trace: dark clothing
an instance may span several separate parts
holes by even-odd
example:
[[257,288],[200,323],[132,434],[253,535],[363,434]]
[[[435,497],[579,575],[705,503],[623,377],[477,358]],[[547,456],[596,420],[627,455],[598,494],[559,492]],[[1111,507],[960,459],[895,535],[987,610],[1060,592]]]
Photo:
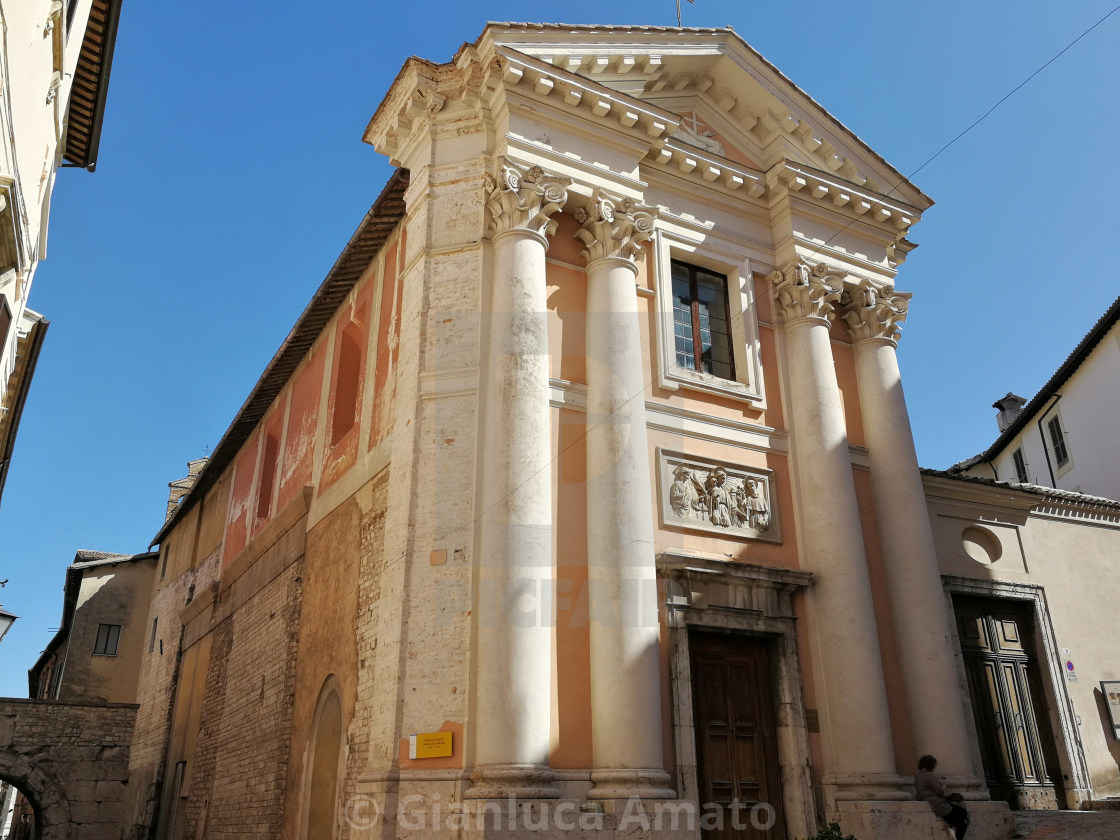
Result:
[[932,772],[925,770],[919,770],[915,775],[915,787],[918,798],[928,802],[936,815],[944,820],[954,828],[957,840],[963,838],[969,824],[969,818],[966,810],[958,804],[951,803],[940,780]]
[[956,840],[961,840],[964,836],[970,823],[967,811],[961,805],[955,804],[950,805],[951,810],[949,814],[943,818],[955,830]]

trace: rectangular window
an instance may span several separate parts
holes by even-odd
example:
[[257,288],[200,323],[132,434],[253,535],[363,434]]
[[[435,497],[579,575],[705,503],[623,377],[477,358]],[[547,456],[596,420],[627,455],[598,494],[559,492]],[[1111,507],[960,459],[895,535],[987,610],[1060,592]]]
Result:
[[256,518],[258,522],[267,518],[271,511],[274,486],[278,467],[280,441],[277,433],[270,433],[266,436],[262,461],[256,513]]
[[1063,466],[1069,461],[1068,448],[1061,425],[1060,418],[1056,416],[1048,420],[1047,424],[1056,461],[1059,467]]
[[161,561],[161,565],[160,580],[164,579],[166,575],[170,550],[170,546],[169,542],[165,542],[161,547],[161,552],[162,556]]
[[149,646],[149,652],[154,652],[156,640],[157,639],[158,617],[153,619],[151,630],[151,636]]
[[362,361],[362,352],[360,340],[361,326],[351,320],[342,332],[337,349],[338,361],[336,366],[335,391],[331,430],[331,446],[336,446],[354,426],[357,418]]
[[121,625],[99,624],[95,644],[94,655],[113,656],[117,654]]
[[674,260],[672,264],[672,287],[674,314],[674,332],[677,366],[709,374],[732,381],[735,377],[731,346],[726,277],[700,267]]
[[1012,457],[1018,483],[1029,483],[1029,479],[1025,460],[1021,447],[1013,452]]

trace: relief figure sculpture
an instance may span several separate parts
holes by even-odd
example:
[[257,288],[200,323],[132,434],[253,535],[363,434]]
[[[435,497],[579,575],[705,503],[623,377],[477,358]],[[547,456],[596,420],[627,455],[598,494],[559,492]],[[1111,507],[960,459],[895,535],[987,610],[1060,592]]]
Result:
[[722,468],[717,468],[709,476],[709,482],[711,486],[708,493],[709,508],[709,518],[712,524],[722,527],[730,527],[732,523],[730,514],[731,504],[731,495],[726,485],[727,481],[727,472]]
[[689,518],[696,495],[692,486],[695,481],[689,469],[683,466],[678,466],[673,473],[675,479],[670,489],[670,505],[676,515],[682,518]]
[[765,532],[770,529],[772,521],[769,497],[770,487],[765,477],[737,474],[721,466],[699,467],[677,463],[672,470],[673,480],[668,489],[667,497],[668,507],[678,519],[700,522],[723,529],[741,529],[746,531]]

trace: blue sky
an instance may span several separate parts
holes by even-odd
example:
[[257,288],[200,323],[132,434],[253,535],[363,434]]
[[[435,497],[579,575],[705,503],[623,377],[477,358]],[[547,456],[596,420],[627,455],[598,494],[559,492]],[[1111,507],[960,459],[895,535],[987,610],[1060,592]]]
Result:
[[[385,3],[197,0],[192,3],[124,3],[97,172],[61,171],[54,196],[48,257],[40,266],[30,304],[52,321],[23,420],[0,515],[0,602],[21,617],[0,646],[0,695],[25,696],[26,672],[60,621],[64,570],[77,548],[142,552],[161,523],[169,482],[214,445],[392,170],[361,138],[362,130],[406,57],[412,54],[446,62],[487,20],[537,20],[547,7],[528,3]],[[1120,131],[1120,19],[1118,12],[913,179],[937,203],[911,233],[920,246],[902,269],[897,286],[915,293],[899,354],[922,465],[945,467],[984,448],[997,432],[991,402],[1009,390],[1031,397],[1120,291],[1109,243],[1116,240],[1120,170],[1114,146]],[[683,7],[685,26],[730,26],[903,173],[909,173],[1113,6],[1112,0],[924,3],[699,1]],[[673,25],[674,0],[567,2],[564,22]]]

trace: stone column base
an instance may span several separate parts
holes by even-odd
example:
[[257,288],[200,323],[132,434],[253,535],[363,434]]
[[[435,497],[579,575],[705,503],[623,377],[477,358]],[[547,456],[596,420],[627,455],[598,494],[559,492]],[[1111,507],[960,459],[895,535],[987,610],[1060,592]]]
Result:
[[598,769],[591,772],[593,787],[587,794],[589,800],[626,800],[632,797],[644,799],[676,799],[676,793],[671,786],[671,779],[668,773],[660,769]]
[[555,799],[560,796],[560,790],[553,785],[556,776],[547,766],[537,765],[511,765],[489,765],[477,767],[471,775],[472,786],[463,793],[463,799],[509,799],[520,800]]
[[[837,803],[837,819],[845,834],[851,834],[862,840],[953,840],[954,834],[950,826],[933,813],[928,803],[919,801],[889,801],[843,800]],[[971,801],[963,804],[969,812],[971,823],[966,836],[967,840],[1012,840],[1014,827],[1013,820],[1005,802]]]

